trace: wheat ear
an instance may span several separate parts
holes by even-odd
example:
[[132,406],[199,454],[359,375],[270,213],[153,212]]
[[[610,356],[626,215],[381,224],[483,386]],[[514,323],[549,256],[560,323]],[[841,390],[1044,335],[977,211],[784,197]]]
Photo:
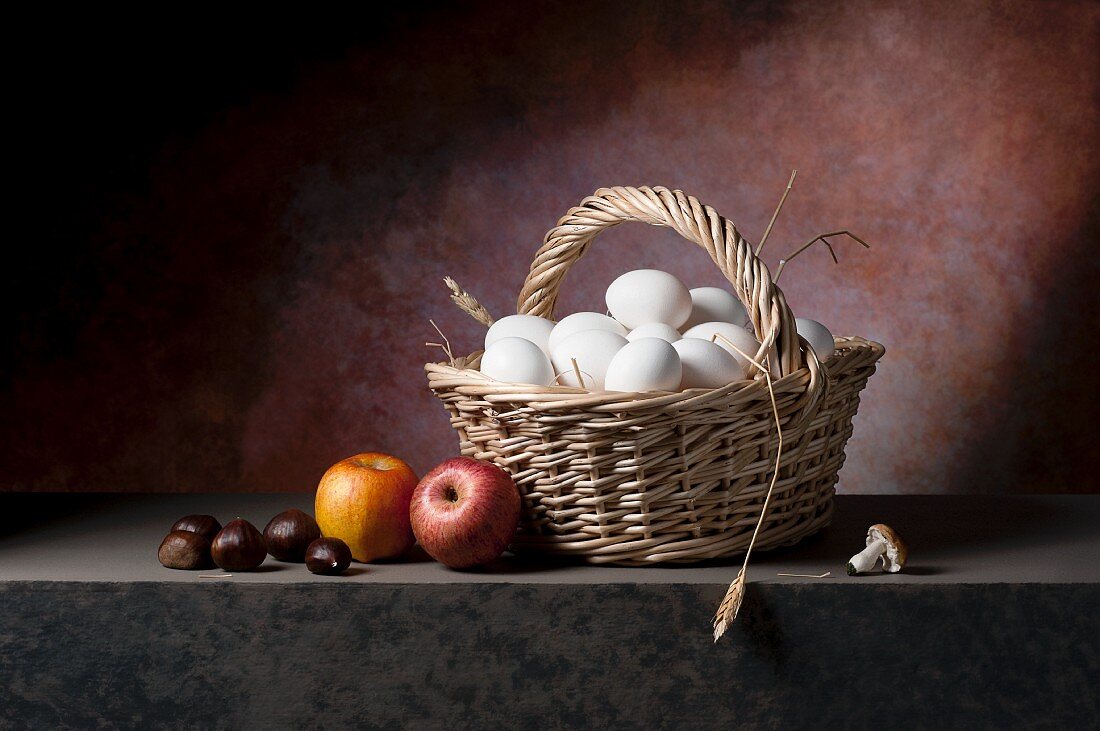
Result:
[[736,617],[743,600],[745,580],[744,575],[746,569],[743,565],[734,581],[728,589],[715,616],[714,623],[714,639],[715,643],[724,634],[728,626]]
[[451,299],[459,308],[481,323],[488,327],[494,323],[494,319],[488,311],[471,295],[459,286],[452,277],[446,276],[444,282],[452,292]]

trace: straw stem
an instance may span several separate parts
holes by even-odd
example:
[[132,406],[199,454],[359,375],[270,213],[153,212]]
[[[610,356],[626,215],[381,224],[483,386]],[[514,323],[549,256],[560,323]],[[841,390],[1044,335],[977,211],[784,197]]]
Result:
[[586,388],[582,374],[577,362],[575,358],[570,358],[571,363],[580,388]]
[[425,342],[425,346],[440,347],[448,357],[450,366],[454,367],[456,361],[451,347],[449,341],[438,326],[433,320],[429,319],[429,322],[440,336],[444,343]]
[[787,185],[763,235],[754,252],[755,256],[759,256],[760,252],[764,245],[770,233],[780,211],[785,201],[793,186],[794,181],[797,174],[797,169],[794,169]]

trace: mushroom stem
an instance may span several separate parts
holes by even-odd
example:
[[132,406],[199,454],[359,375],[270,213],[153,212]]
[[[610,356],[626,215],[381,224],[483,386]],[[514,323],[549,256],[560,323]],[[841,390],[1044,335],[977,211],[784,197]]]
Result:
[[885,553],[887,546],[886,542],[881,539],[870,541],[865,549],[851,558],[847,567],[847,574],[853,575],[870,571],[876,564],[881,556]]

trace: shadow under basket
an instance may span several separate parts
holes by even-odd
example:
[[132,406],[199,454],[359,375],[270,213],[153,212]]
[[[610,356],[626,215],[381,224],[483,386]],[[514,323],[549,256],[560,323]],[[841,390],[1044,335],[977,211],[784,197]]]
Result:
[[715,389],[694,389],[676,393],[591,392],[560,386],[527,386],[490,381],[477,370],[481,354],[425,366],[430,387],[449,413],[463,455],[495,463],[511,473],[523,497],[521,525],[512,550],[573,557],[587,562],[638,565],[688,563],[745,553],[760,519],[782,441],[781,465],[753,550],[792,545],[829,524],[834,492],[861,393],[885,348],[860,337],[836,338],[836,353],[823,365],[796,334],[793,315],[766,268],[730,222],[686,194],[661,188],[604,188],[570,211],[547,235],[519,297],[519,313],[551,317],[561,278],[600,230],[628,220],[670,227],[707,250],[746,307],[772,374],[770,391],[764,374]]

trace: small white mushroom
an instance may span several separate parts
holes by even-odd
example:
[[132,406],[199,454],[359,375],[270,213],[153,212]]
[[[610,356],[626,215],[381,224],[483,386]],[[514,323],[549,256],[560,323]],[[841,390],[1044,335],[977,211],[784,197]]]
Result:
[[865,549],[851,558],[847,566],[847,574],[854,575],[867,572],[873,569],[881,557],[884,569],[888,572],[896,573],[905,565],[908,555],[908,547],[902,539],[893,529],[883,524],[875,524],[868,529]]

